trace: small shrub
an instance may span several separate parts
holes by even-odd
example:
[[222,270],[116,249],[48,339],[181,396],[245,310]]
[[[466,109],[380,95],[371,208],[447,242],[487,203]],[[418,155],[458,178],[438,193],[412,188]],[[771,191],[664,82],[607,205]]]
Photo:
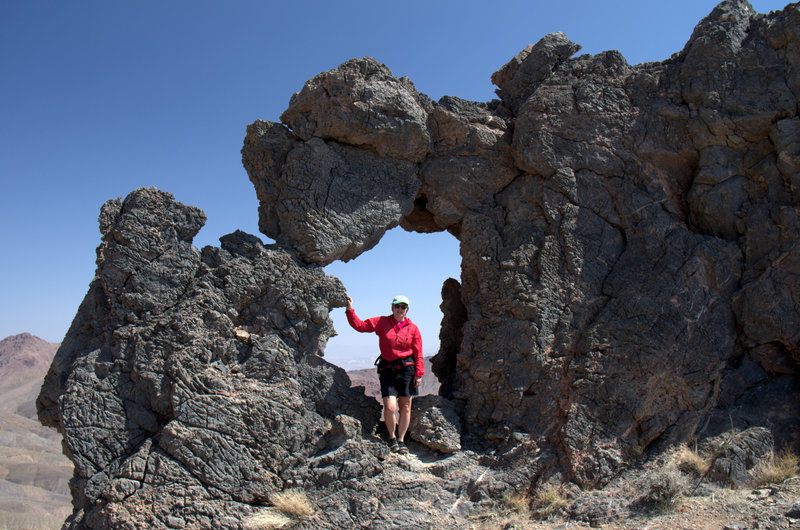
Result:
[[663,468],[656,471],[649,475],[645,487],[647,492],[638,500],[641,504],[652,507],[662,512],[668,512],[675,508],[687,486],[687,481],[675,465],[668,465]]
[[752,484],[756,487],[769,484],[774,484],[779,483],[796,474],[800,463],[800,458],[789,450],[785,450],[778,455],[772,455],[769,459],[758,464],[752,471]]
[[281,512],[287,516],[299,519],[311,515],[314,511],[306,494],[303,490],[297,489],[291,489],[275,493],[270,496],[270,502]]
[[640,463],[644,460],[646,447],[643,444],[637,443],[632,445],[630,449],[630,456],[632,461],[636,463]]

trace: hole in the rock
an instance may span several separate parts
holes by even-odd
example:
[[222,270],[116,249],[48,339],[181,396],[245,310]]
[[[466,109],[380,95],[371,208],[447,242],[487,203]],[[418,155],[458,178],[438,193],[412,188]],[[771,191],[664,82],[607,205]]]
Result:
[[[439,351],[439,334],[442,317],[440,308],[442,284],[449,277],[460,280],[459,241],[447,232],[425,233],[411,233],[398,227],[386,233],[378,245],[350,262],[337,261],[325,267],[326,273],[340,278],[352,299],[356,314],[362,319],[391,314],[391,301],[398,293],[407,296],[411,302],[408,317],[418,326],[422,335],[424,356],[428,359]],[[370,333],[359,333],[352,329],[347,322],[344,307],[332,311],[331,317],[338,335],[328,341],[324,356],[326,360],[351,372],[355,370],[374,370],[373,363],[379,353],[377,335]],[[426,361],[426,375],[436,381]],[[355,380],[353,384],[364,384]]]

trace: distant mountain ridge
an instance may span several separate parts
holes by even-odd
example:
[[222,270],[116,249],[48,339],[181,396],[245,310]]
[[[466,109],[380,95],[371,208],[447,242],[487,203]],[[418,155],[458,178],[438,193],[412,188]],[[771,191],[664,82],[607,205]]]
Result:
[[60,343],[50,343],[29,333],[22,333],[7,337],[0,342],[0,411],[18,413],[37,422],[34,404],[40,386]]
[[35,401],[51,362],[60,344],[48,342],[27,332],[0,339],[0,528],[59,528],[71,510],[68,482],[73,473],[73,464],[62,454],[61,437],[56,430],[42,426],[36,417]]
[[0,342],[0,383],[5,381],[5,376],[19,370],[29,371],[46,372],[60,343],[51,343],[26,332],[20,334],[7,337]]

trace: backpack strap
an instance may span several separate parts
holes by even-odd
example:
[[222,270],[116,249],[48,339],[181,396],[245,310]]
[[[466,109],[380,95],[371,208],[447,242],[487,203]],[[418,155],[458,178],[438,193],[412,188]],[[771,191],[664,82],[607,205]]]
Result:
[[374,364],[377,368],[378,373],[379,373],[391,367],[392,366],[389,362],[385,360],[379,355],[375,360]]

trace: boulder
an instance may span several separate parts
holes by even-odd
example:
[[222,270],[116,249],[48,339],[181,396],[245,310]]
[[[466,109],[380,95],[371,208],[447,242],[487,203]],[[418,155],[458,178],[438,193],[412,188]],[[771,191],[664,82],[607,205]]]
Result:
[[773,455],[774,447],[774,442],[772,434],[768,429],[761,427],[754,427],[741,432],[731,432],[705,441],[703,448],[704,452],[713,456],[711,467],[708,474],[709,478],[721,481],[735,487],[742,487],[748,485],[752,480],[751,472],[757,465],[770,461]]
[[434,450],[444,453],[451,453],[461,450],[462,446],[460,442],[461,432],[460,420],[453,404],[439,396],[428,395],[415,398],[413,402],[414,413],[412,415],[409,431],[411,438]]

